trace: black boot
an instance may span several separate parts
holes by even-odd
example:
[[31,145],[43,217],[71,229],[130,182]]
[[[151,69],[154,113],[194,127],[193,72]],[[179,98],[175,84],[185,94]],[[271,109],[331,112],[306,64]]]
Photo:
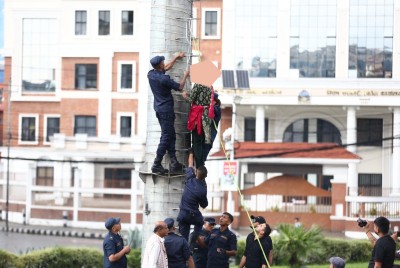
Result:
[[163,168],[163,167],[161,163],[162,160],[158,158],[155,158],[154,162],[151,168],[151,171],[154,173],[163,175],[164,174],[168,173],[168,170]]
[[171,156],[170,173],[173,174],[181,174],[185,172],[183,170],[185,166],[183,164],[179,163],[176,157],[176,156],[172,157]]

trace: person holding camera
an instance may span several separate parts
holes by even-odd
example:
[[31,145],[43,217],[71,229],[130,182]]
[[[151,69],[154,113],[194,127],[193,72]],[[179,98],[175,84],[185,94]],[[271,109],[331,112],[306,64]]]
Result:
[[381,216],[382,217],[377,217],[374,221],[373,231],[380,237],[377,239],[374,237],[370,229],[370,225],[367,221],[359,219],[358,221],[358,225],[365,230],[367,237],[374,247],[373,247],[371,259],[369,262],[368,268],[392,268],[394,263],[396,248],[396,243],[394,239],[388,234],[389,232],[390,221],[386,218]]

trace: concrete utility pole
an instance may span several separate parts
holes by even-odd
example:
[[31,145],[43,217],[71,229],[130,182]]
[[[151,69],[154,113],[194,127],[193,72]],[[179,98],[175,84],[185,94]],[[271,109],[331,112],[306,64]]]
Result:
[[[149,237],[153,232],[154,222],[170,217],[176,218],[179,211],[179,205],[182,194],[184,176],[167,177],[150,174],[152,165],[160,139],[161,133],[160,127],[153,108],[153,97],[150,87],[148,90],[148,110],[146,148],[145,163],[140,170],[140,176],[145,184],[144,209],[142,239],[142,253]],[[191,51],[191,44],[190,29],[192,13],[192,0],[151,0],[150,52],[149,59],[157,55],[164,55],[166,64],[174,57],[175,53],[180,51],[185,52],[187,57],[176,62],[169,74],[175,81],[179,82],[183,75],[183,71],[189,67]],[[178,160],[187,166],[187,150],[190,146],[190,137],[187,128],[187,120],[189,105],[185,102],[180,95],[174,95],[175,103],[175,115],[176,147]],[[163,159],[163,163],[164,168],[168,168],[170,163],[167,155]],[[190,83],[186,82],[186,89],[190,88]],[[149,62],[149,70],[151,66]]]

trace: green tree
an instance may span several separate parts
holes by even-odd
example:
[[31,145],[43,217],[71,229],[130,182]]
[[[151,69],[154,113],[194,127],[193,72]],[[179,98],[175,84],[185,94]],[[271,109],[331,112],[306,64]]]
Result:
[[310,256],[315,253],[321,250],[321,242],[323,238],[320,227],[313,226],[309,229],[305,229],[304,227],[295,227],[292,225],[286,224],[282,224],[278,226],[279,235],[274,250],[275,252],[275,248],[279,250],[281,254],[279,257],[286,261],[290,267],[300,267],[303,262]]

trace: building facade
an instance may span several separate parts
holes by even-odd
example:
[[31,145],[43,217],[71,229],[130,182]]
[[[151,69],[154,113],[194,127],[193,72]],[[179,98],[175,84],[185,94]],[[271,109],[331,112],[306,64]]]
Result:
[[1,166],[0,201],[4,220],[7,200],[7,179],[9,183],[9,217],[11,221],[35,224],[58,224],[67,221],[69,225],[87,227],[103,227],[104,219],[115,213],[123,218],[123,222],[140,223],[143,207],[143,185],[137,172],[143,160],[145,143],[147,98],[147,86],[149,23],[149,5],[144,1],[66,1],[62,0],[52,1],[45,0],[36,2],[18,1],[5,1],[4,13],[5,31],[4,45],[5,75],[5,98],[10,100],[10,105],[4,102],[3,131],[11,133],[8,147],[7,135],[3,135],[3,141]]
[[[219,127],[220,134],[230,140],[229,135],[234,135],[234,159],[238,161],[238,183],[243,192],[277,177],[284,181],[286,174],[300,177],[317,188],[329,191],[332,198],[324,203],[317,197],[301,192],[285,196],[279,188],[275,194],[249,191],[253,194],[244,195],[244,203],[240,203],[234,192],[225,208],[233,207],[240,219],[239,226],[248,226],[248,220],[242,208],[247,207],[251,214],[264,215],[274,226],[280,222],[292,222],[298,215],[307,226],[319,221],[324,229],[346,232],[349,236],[356,235],[358,228],[355,221],[358,217],[374,218],[379,215],[387,216],[396,226],[400,223],[400,110],[399,101],[400,55],[395,52],[400,50],[400,28],[397,23],[400,19],[400,4],[396,1],[360,1],[356,0],[314,1],[287,0],[279,1],[197,1],[195,6],[202,10],[197,15],[203,14],[201,24],[207,25],[199,35],[202,58],[216,61],[223,73],[221,79],[213,86],[219,93],[223,108],[222,122]],[[221,161],[208,161],[208,168],[216,168],[218,176],[209,179],[212,189],[221,190],[225,189],[224,156],[221,150],[213,156]],[[330,152],[316,154],[312,144],[330,144],[338,145],[355,156],[350,158]],[[287,147],[293,149],[288,156]]]

